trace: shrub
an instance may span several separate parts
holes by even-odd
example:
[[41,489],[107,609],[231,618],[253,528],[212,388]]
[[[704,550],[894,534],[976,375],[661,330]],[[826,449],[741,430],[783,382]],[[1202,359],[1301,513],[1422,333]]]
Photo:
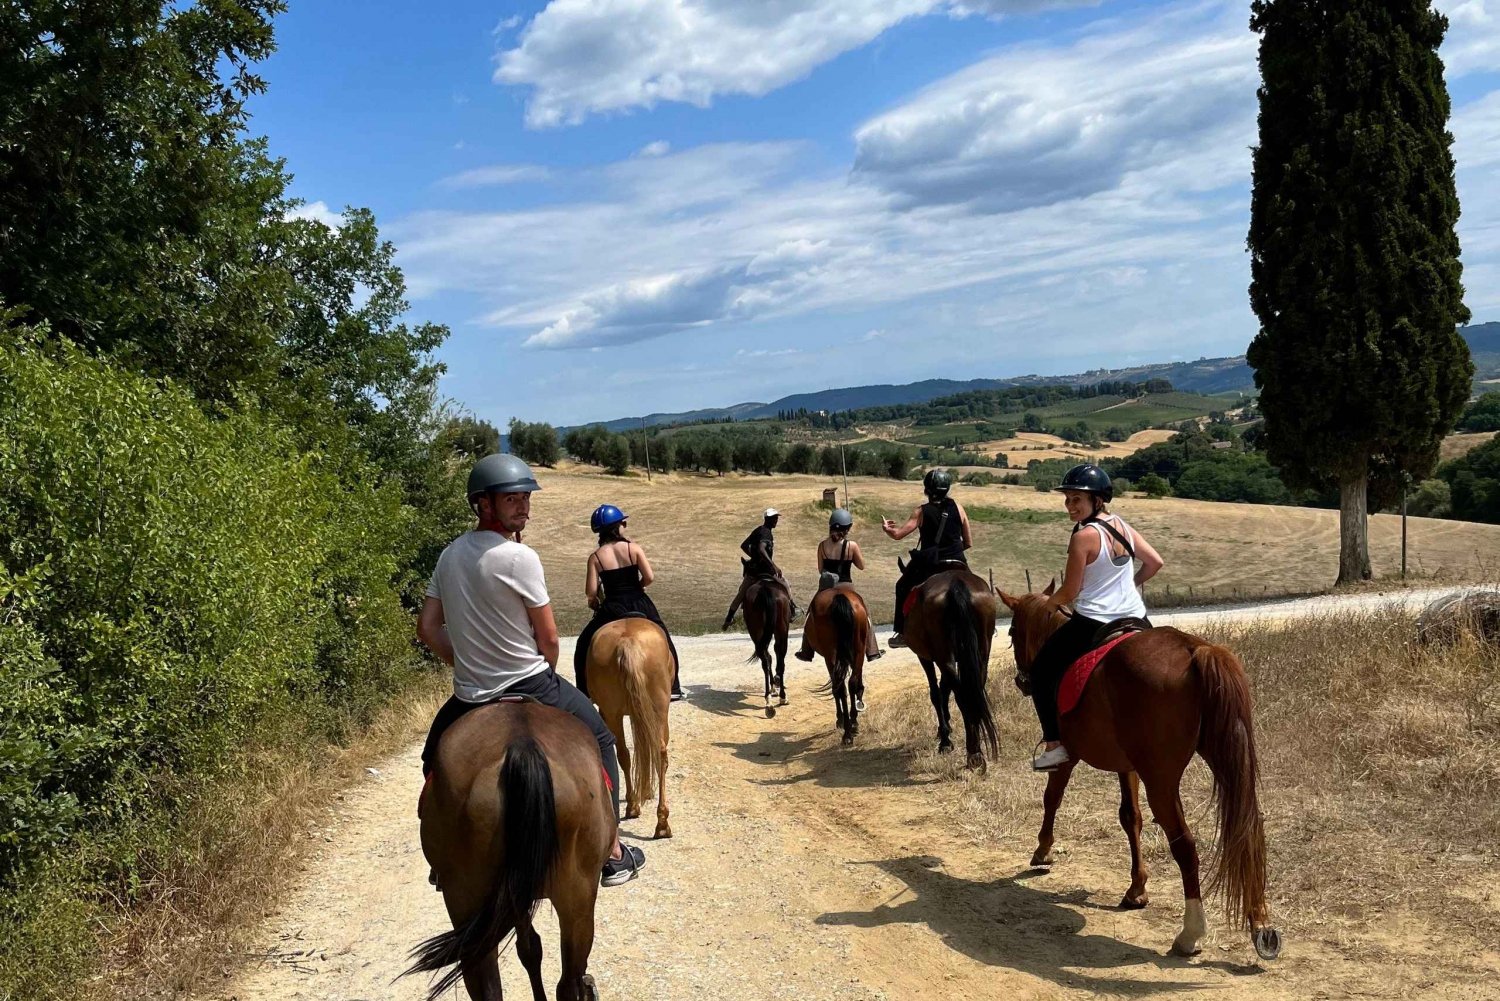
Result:
[[1145,492],[1149,498],[1159,498],[1170,496],[1172,492],[1170,483],[1162,477],[1154,473],[1148,473],[1136,483],[1137,488]]

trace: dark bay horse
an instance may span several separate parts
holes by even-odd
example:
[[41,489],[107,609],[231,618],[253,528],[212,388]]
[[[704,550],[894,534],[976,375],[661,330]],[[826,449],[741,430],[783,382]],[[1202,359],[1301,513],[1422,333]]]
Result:
[[531,703],[499,704],[472,710],[455,723],[441,739],[433,772],[419,808],[422,850],[438,878],[454,930],[426,940],[413,951],[414,964],[406,973],[435,972],[454,965],[429,991],[429,1001],[434,1001],[462,978],[472,1001],[501,1001],[498,953],[501,943],[514,931],[518,956],[528,972],[534,1001],[546,1001],[541,978],[542,943],[531,922],[539,899],[551,899],[560,924],[562,977],[557,987],[557,1001],[597,1001],[597,991],[586,969],[594,938],[594,911],[602,867],[615,840],[616,822],[596,740],[584,724],[562,710]]
[[829,687],[835,702],[837,726],[843,730],[842,745],[851,745],[858,732],[858,713],[863,710],[863,670],[868,632],[872,628],[864,601],[850,584],[840,584],[818,593],[808,608],[805,633],[814,651],[823,657],[829,671]]
[[[1121,793],[1120,820],[1129,840],[1133,877],[1121,905],[1124,909],[1147,906],[1147,872],[1141,859],[1139,786],[1145,784],[1147,799],[1181,872],[1185,901],[1184,923],[1172,950],[1183,955],[1195,954],[1206,931],[1196,842],[1186,820],[1179,790],[1181,777],[1195,752],[1203,756],[1213,775],[1218,824],[1218,847],[1212,862],[1209,889],[1223,891],[1232,918],[1250,929],[1253,946],[1263,959],[1274,959],[1280,951],[1280,933],[1268,924],[1265,841],[1257,794],[1258,773],[1249,685],[1243,666],[1231,651],[1171,627],[1147,629],[1110,650],[1095,668],[1076,707],[1060,717],[1062,740],[1072,760],[1050,775],[1044,797],[1044,817],[1032,865],[1051,865],[1055,816],[1076,761],[1119,774]],[[1010,635],[1018,668],[1017,685],[1029,692],[1029,670],[1044,640],[1067,619],[1064,611],[1045,612],[1051,585],[1041,594],[999,597],[1013,613]]]
[[987,694],[988,666],[998,605],[993,591],[982,578],[961,567],[935,574],[914,591],[914,603],[906,618],[903,637],[926,671],[931,699],[938,718],[939,754],[952,751],[949,695],[955,696],[965,727],[967,768],[988,769],[981,745],[981,739],[992,755],[998,755],[998,737]]
[[[652,798],[654,785],[658,806],[654,838],[672,838],[666,790],[669,739],[668,714],[675,663],[664,629],[646,617],[629,617],[605,624],[594,636],[587,653],[590,694],[615,737],[625,786],[625,819],[633,819],[641,815],[641,802]],[[634,749],[627,743],[623,718],[631,717]]]
[[[786,706],[788,702],[785,686],[785,662],[792,605],[790,596],[783,587],[771,580],[761,579],[752,583],[746,594],[743,611],[748,631],[754,643],[754,651],[749,659],[760,659],[765,681],[764,693],[766,718],[774,718],[776,708],[772,703],[773,690],[779,688],[779,705]],[[775,647],[775,668],[774,673],[770,649],[774,639]]]

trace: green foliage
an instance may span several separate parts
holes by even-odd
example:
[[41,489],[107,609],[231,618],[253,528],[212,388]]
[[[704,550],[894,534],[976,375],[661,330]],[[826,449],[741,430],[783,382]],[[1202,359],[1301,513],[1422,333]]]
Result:
[[1424,476],[1434,467],[1441,438],[1453,427],[1467,397],[1473,366],[1457,325],[1466,321],[1456,227],[1459,211],[1448,121],[1451,108],[1438,51],[1448,23],[1426,0],[1255,0],[1251,26],[1261,34],[1260,142],[1255,149],[1250,231],[1251,301],[1261,327],[1247,354],[1257,378],[1269,457],[1295,487],[1360,483],[1373,472],[1389,471]]
[[553,467],[560,457],[561,452],[556,429],[548,423],[528,423],[512,418],[508,430],[508,437],[511,452],[530,464]]
[[883,467],[884,475],[892,479],[900,480],[904,479],[910,465],[910,457],[906,450],[898,447],[892,447],[885,450],[880,457],[880,462]]
[[1500,436],[1458,458],[1446,463],[1439,470],[1440,479],[1450,488],[1451,516],[1458,519],[1500,524]]
[[207,416],[183,389],[129,374],[41,331],[10,328],[0,351],[0,873],[7,885],[33,885],[38,872],[88,838],[116,838],[118,853],[92,861],[87,879],[107,882],[127,898],[138,859],[124,833],[171,809],[190,776],[210,775],[227,766],[269,719],[292,711],[327,720],[368,711],[411,675],[410,625],[398,598],[415,537],[399,483],[298,451],[296,434],[264,416],[242,410]]
[[1136,483],[1136,487],[1151,498],[1159,498],[1170,496],[1172,492],[1171,484],[1163,477],[1153,472],[1147,474]]
[[607,433],[608,437],[603,440],[599,455],[600,464],[604,466],[605,470],[612,475],[624,475],[630,467],[631,458],[629,442],[624,435]]
[[788,448],[782,462],[782,471],[794,474],[811,474],[817,466],[818,457],[817,452],[809,443],[796,443]]
[[1500,431],[1500,392],[1491,391],[1485,393],[1466,407],[1458,423],[1458,430],[1468,432]]
[[450,418],[444,425],[434,442],[435,449],[466,457],[472,460],[501,451],[501,439],[499,431],[492,424],[468,415]]
[[[971,522],[983,524],[1043,524],[1067,522],[1070,518],[1059,502],[1056,510],[1045,510],[984,506],[966,506],[965,510],[968,514]],[[983,476],[989,474],[977,474]]]
[[1452,493],[1449,482],[1436,478],[1422,481],[1410,495],[1407,504],[1407,513],[1414,517],[1446,518],[1452,516]]

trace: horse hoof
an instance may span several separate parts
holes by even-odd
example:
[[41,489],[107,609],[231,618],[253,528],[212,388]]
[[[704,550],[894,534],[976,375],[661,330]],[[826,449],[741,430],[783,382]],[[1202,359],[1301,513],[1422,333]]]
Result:
[[975,753],[967,756],[965,768],[968,770],[976,770],[982,775],[987,773],[987,763],[983,755]]
[[937,752],[939,755],[952,753],[954,749],[953,744],[945,742],[939,744]]
[[1137,897],[1132,897],[1128,894],[1123,897],[1119,906],[1121,910],[1133,910],[1145,908],[1149,904],[1149,899],[1147,895],[1143,893]]
[[1277,959],[1282,947],[1280,932],[1276,929],[1271,927],[1263,927],[1253,930],[1252,939],[1256,953],[1261,959],[1269,961]]
[[624,817],[624,819],[637,819],[641,814],[639,807],[633,807],[627,806]]
[[845,733],[840,740],[843,747],[852,746],[854,742],[854,738],[851,734]]
[[861,699],[857,698],[855,701],[855,710],[862,713],[866,711],[866,703]]
[[1031,859],[1030,864],[1033,867],[1049,867],[1053,865],[1055,861],[1054,857],[1050,849],[1045,849],[1038,848]]
[[591,975],[584,975],[581,979],[581,995],[582,1001],[599,1001],[600,996],[594,980]]
[[773,706],[768,704],[765,708],[765,715],[767,719],[771,719],[775,717],[776,713],[776,708]]
[[665,822],[658,825],[654,833],[654,839],[671,839],[673,835],[671,828]]
[[1174,955],[1185,958],[1197,955],[1201,952],[1200,947],[1194,942],[1190,941],[1185,943],[1180,938],[1175,940],[1170,951]]

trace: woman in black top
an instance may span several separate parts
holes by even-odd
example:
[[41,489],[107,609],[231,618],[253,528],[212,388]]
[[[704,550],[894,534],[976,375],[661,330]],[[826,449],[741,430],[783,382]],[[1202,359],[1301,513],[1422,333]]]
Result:
[[896,586],[895,633],[887,643],[893,648],[906,646],[900,634],[904,626],[906,600],[911,591],[943,568],[944,563],[966,564],[965,552],[973,545],[969,521],[963,507],[947,496],[952,485],[952,475],[944,469],[928,470],[923,482],[927,502],[916,507],[905,524],[898,526],[892,519],[885,519],[882,528],[891,539],[900,540],[919,530],[919,543]]
[[[848,538],[853,522],[852,514],[846,509],[836,509],[830,514],[828,538],[820,541],[817,552],[819,572],[819,591],[841,583],[852,583],[852,568],[866,569],[859,545]],[[867,635],[867,660],[877,659],[884,654],[876,641],[873,621]],[[805,661],[812,661],[814,654],[804,629],[802,647],[794,656]]]
[[623,536],[626,520],[624,512],[612,505],[602,505],[591,515],[591,527],[598,535],[599,545],[588,558],[585,590],[588,603],[596,612],[578,637],[574,657],[576,687],[587,696],[586,671],[587,653],[595,632],[605,624],[633,614],[639,614],[662,626],[674,659],[672,701],[683,699],[679,675],[680,663],[675,645],[652,600],[644,590],[655,580],[652,568],[641,546]]

